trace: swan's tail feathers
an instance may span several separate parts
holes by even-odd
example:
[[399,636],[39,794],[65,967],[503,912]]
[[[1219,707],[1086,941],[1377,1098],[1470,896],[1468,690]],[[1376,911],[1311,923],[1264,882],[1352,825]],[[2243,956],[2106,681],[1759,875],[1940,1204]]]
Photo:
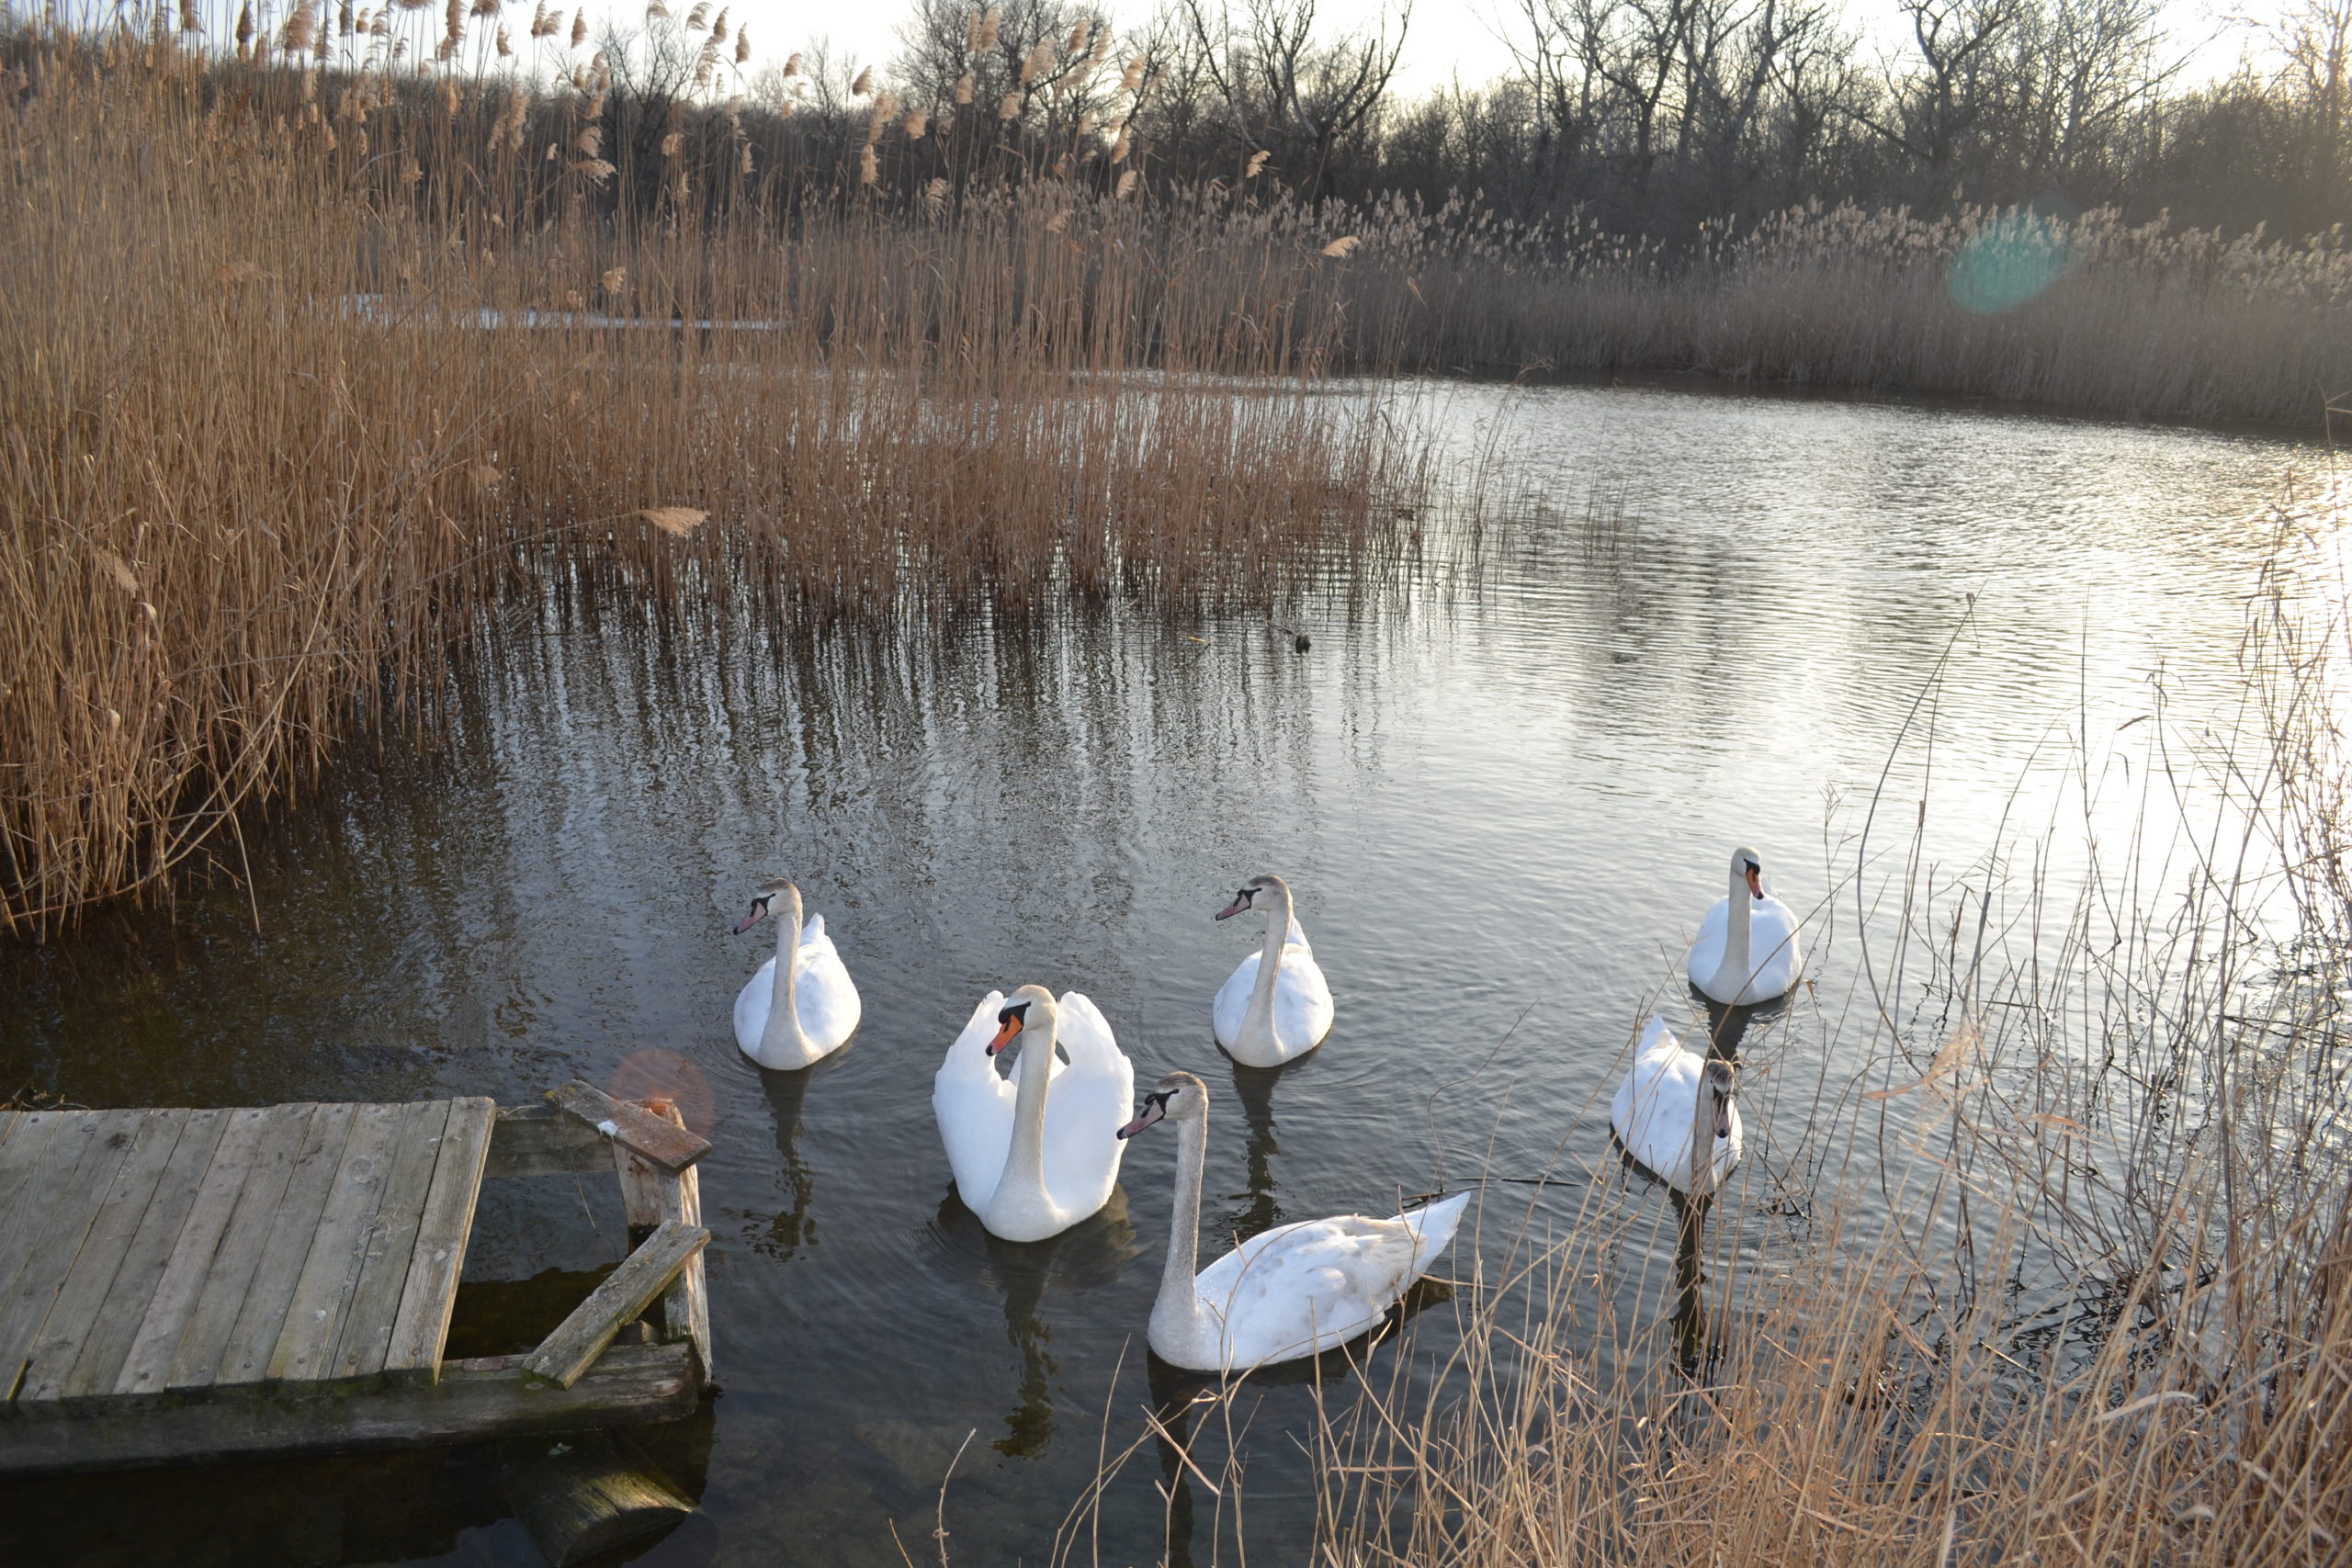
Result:
[[1295,916],[1290,920],[1285,936],[1285,944],[1306,950],[1311,953],[1311,948],[1303,928]]
[[1652,1014],[1643,1030],[1636,1055],[1646,1055],[1662,1044],[1679,1046],[1679,1042],[1667,1020],[1660,1014]]
[[1430,1203],[1401,1215],[1403,1221],[1414,1233],[1416,1243],[1413,1271],[1417,1274],[1430,1268],[1449,1247],[1472,1195],[1466,1191]]
[[805,948],[813,946],[826,939],[824,918],[821,913],[809,913],[801,931],[800,945]]

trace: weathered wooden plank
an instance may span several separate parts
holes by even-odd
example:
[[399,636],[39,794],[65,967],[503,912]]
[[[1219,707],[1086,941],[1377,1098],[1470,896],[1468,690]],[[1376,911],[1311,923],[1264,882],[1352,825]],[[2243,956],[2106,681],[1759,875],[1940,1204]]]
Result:
[[381,1104],[359,1106],[336,1173],[266,1365],[268,1378],[312,1381],[325,1377],[365,1259],[365,1247],[375,1227],[379,1205],[398,1155],[397,1137],[408,1123],[404,1106]]
[[[673,1175],[660,1170],[632,1150],[616,1143],[614,1155],[633,1242],[666,1220],[698,1227],[702,1224],[698,1170],[693,1167]],[[665,1292],[663,1318],[666,1337],[691,1340],[702,1358],[705,1378],[713,1377],[705,1257],[697,1252]],[[650,1102],[646,1109],[683,1123],[674,1103]]]
[[270,1359],[285,1328],[288,1314],[316,1237],[354,1129],[368,1108],[352,1103],[321,1104],[314,1112],[277,1205],[232,1327],[208,1380],[201,1377],[202,1368],[190,1366],[191,1380],[223,1383],[248,1383],[270,1376]]
[[171,1359],[164,1386],[184,1389],[209,1386],[215,1381],[264,1250],[289,1176],[322,1108],[314,1103],[269,1107],[260,1136],[247,1162],[244,1179]]
[[708,1231],[672,1221],[662,1225],[548,1335],[526,1359],[526,1369],[531,1375],[568,1387],[578,1381],[625,1325],[636,1320],[708,1241]]
[[25,1245],[14,1277],[0,1292],[0,1397],[14,1398],[20,1384],[32,1343],[98,1216],[106,1196],[135,1145],[138,1128],[157,1112],[124,1110],[80,1113],[84,1126],[68,1130],[69,1137],[81,1145],[71,1168],[60,1167],[54,1179],[44,1183],[39,1212],[26,1214]]
[[[189,1314],[193,1309],[220,1238],[234,1209],[254,1149],[270,1119],[266,1109],[232,1110],[198,1179],[198,1190],[182,1224],[175,1231],[155,1286],[133,1332],[113,1385],[114,1392],[129,1393],[161,1390]],[[100,1393],[107,1385],[93,1382],[90,1393]]]
[[[39,1156],[41,1146],[71,1111],[13,1111],[7,1113],[10,1135],[6,1143],[0,1143],[0,1207],[11,1200],[20,1180]],[[28,1142],[17,1141],[20,1133]]]
[[24,1398],[48,1399],[110,1391],[153,1297],[184,1223],[201,1190],[203,1180],[232,1113],[224,1109],[190,1111],[128,1249],[71,1367],[60,1383],[28,1381]]
[[444,1133],[452,1111],[448,1100],[403,1105],[401,1123],[395,1131],[395,1158],[379,1203],[377,1217],[362,1246],[359,1269],[325,1375],[339,1378],[370,1376],[382,1369],[409,1270]]
[[490,1142],[496,1104],[485,1097],[454,1100],[439,1150],[385,1360],[385,1370],[395,1376],[437,1376]]
[[548,1099],[565,1111],[637,1151],[659,1167],[673,1173],[687,1168],[709,1152],[711,1145],[702,1138],[634,1103],[616,1100],[584,1082],[574,1080],[548,1092]]
[[678,1418],[695,1410],[700,1391],[691,1348],[682,1345],[613,1346],[583,1379],[567,1390],[525,1382],[520,1356],[450,1363],[438,1382],[396,1385],[361,1394],[299,1383],[250,1385],[208,1393],[113,1396],[43,1404],[0,1419],[0,1476],[88,1471],[475,1440],[537,1431],[560,1431]]
[[28,1368],[20,1384],[18,1398],[55,1398],[97,1320],[192,1113],[183,1109],[150,1112],[139,1122],[132,1144],[107,1190],[84,1244],[58,1287],[45,1321],[37,1330],[27,1351]]
[[36,1243],[51,1206],[51,1194],[78,1163],[95,1126],[86,1111],[40,1113],[50,1120],[44,1133],[27,1139],[19,1153],[24,1161],[14,1172],[5,1202],[0,1202],[0,1293],[11,1287],[26,1255]]
[[549,1102],[500,1109],[493,1130],[484,1179],[587,1174],[605,1168],[610,1161],[611,1141],[590,1125]]

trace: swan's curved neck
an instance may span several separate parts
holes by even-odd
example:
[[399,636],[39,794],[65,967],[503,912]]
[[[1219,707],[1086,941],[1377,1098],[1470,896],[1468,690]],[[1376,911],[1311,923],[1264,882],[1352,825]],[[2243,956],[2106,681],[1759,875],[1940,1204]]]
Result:
[[1292,894],[1285,884],[1277,883],[1270,891],[1272,900],[1268,911],[1268,924],[1260,965],[1243,1023],[1244,1031],[1261,1025],[1272,1032],[1273,1004],[1283,951],[1294,919]]
[[796,888],[779,896],[782,906],[774,915],[777,928],[778,948],[773,976],[770,1007],[760,1042],[764,1052],[788,1051],[796,1055],[806,1055],[809,1049],[797,1021],[797,988],[803,916],[801,901]]
[[1164,1325],[1159,1337],[1196,1333],[1202,1309],[1195,1282],[1200,1209],[1205,1157],[1206,1108],[1179,1123],[1178,1160],[1169,1242],[1161,1282],[1152,1313],[1155,1327]]
[[1044,1161],[1046,1099],[1057,1043],[1057,1015],[1045,1008],[1037,1008],[1043,1021],[1023,1030],[1017,1066],[1016,1095],[1012,1133],[997,1191],[1048,1201]]
[[1741,867],[1734,865],[1730,878],[1724,956],[1717,968],[1713,988],[1736,995],[1752,977],[1751,949],[1752,897]]
[[1712,1191],[1714,1173],[1714,1120],[1712,1102],[1714,1092],[1705,1075],[1703,1066],[1693,1100],[1688,1195],[1693,1201],[1705,1198]]

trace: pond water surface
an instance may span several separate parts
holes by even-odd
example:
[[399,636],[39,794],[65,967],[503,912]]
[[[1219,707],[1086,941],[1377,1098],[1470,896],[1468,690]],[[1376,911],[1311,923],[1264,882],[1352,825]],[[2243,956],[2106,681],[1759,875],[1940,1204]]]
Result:
[[[1851,873],[1862,810],[1906,732],[1889,790],[1908,819],[1923,795],[1956,866],[1983,857],[2013,795],[2046,828],[2066,774],[2162,699],[2171,726],[2226,726],[2245,596],[2272,539],[2264,512],[2302,451],[2264,439],[1907,409],[1566,389],[1446,392],[1437,414],[1465,453],[1493,438],[1512,502],[1474,561],[1287,611],[1311,648],[1256,618],[1204,619],[1100,606],[1020,624],[816,628],[736,617],[658,637],[622,615],[517,622],[430,759],[355,751],[319,794],[253,840],[250,886],[198,890],[165,918],[110,913],[51,950],[0,950],[0,1081],[94,1107],[487,1094],[517,1103],[562,1080],[676,1086],[717,1147],[702,1166],[721,1397],[673,1441],[705,1513],[639,1562],[873,1564],[929,1560],[941,1477],[955,1562],[1041,1562],[1099,1459],[1135,1437],[1156,1390],[1141,1341],[1167,1224],[1173,1137],[1141,1138],[1109,1212],[1050,1244],[995,1242],[955,1200],[928,1105],[932,1073],[981,992],[1034,980],[1095,998],[1146,1082],[1180,1066],[1204,1075],[1214,1095],[1204,1229],[1211,1238],[1504,1175],[1611,1168],[1603,1104],[1645,1008],[1692,1014],[1676,959],[1743,841],[1802,912]],[[0,1544],[74,1561],[536,1562],[474,1451],[0,1489]],[[729,1004],[775,939],[729,934],[757,883],[786,874],[824,916],[865,999],[854,1043],[807,1073],[763,1073],[733,1045]],[[1259,870],[1286,874],[1340,1008],[1329,1043],[1276,1076],[1235,1068],[1209,1037],[1207,999],[1262,928],[1210,917]],[[469,1280],[594,1269],[621,1251],[609,1184],[492,1184]],[[1250,1543],[1268,1562],[1298,1562],[1314,1516],[1301,1450],[1313,1391],[1270,1386],[1246,1440]],[[1147,1456],[1105,1501],[1102,1561],[1157,1561],[1170,1472]],[[1807,1019],[1852,991],[1851,945],[1822,931],[1811,994],[1748,1035],[1750,1060],[1816,1050]],[[1751,1211],[1801,1151],[1762,1102],[1750,1110]],[[1427,1354],[1445,1314],[1426,1312],[1385,1355]],[[1203,1512],[1172,1550],[1206,1562],[1217,1529]],[[1917,702],[1932,692],[1932,774]]]

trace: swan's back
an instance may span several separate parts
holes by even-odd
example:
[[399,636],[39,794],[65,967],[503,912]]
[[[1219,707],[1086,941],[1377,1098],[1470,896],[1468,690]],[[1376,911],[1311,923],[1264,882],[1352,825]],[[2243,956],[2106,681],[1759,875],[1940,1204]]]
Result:
[[[1692,1131],[1704,1061],[1701,1055],[1684,1046],[1660,1017],[1653,1016],[1646,1024],[1634,1061],[1611,1099],[1611,1123],[1621,1142],[1638,1162],[1679,1191],[1690,1190]],[[1715,1150],[1715,1177],[1721,1180],[1737,1162],[1743,1139],[1736,1105],[1728,1111],[1732,1129],[1727,1147]]]
[[826,932],[822,914],[811,914],[805,924],[799,944],[799,976],[796,990],[796,1009],[803,1033],[820,1049],[830,1052],[847,1040],[862,1018],[862,1000],[834,944]]
[[[1276,1043],[1283,1060],[1300,1054],[1320,1043],[1330,1028],[1335,1013],[1331,992],[1301,925],[1294,915],[1286,933],[1273,1001],[1273,1021]],[[1261,948],[1244,957],[1216,993],[1212,1009],[1213,1030],[1218,1043],[1230,1053],[1238,1041],[1263,957]]]
[[1751,975],[1735,994],[1719,994],[1713,982],[1726,953],[1731,899],[1728,895],[1715,901],[1703,917],[1686,958],[1686,974],[1691,984],[1716,1001],[1730,1005],[1753,1005],[1784,995],[1793,987],[1801,962],[1797,919],[1792,908],[1775,896],[1751,901],[1749,948]]

